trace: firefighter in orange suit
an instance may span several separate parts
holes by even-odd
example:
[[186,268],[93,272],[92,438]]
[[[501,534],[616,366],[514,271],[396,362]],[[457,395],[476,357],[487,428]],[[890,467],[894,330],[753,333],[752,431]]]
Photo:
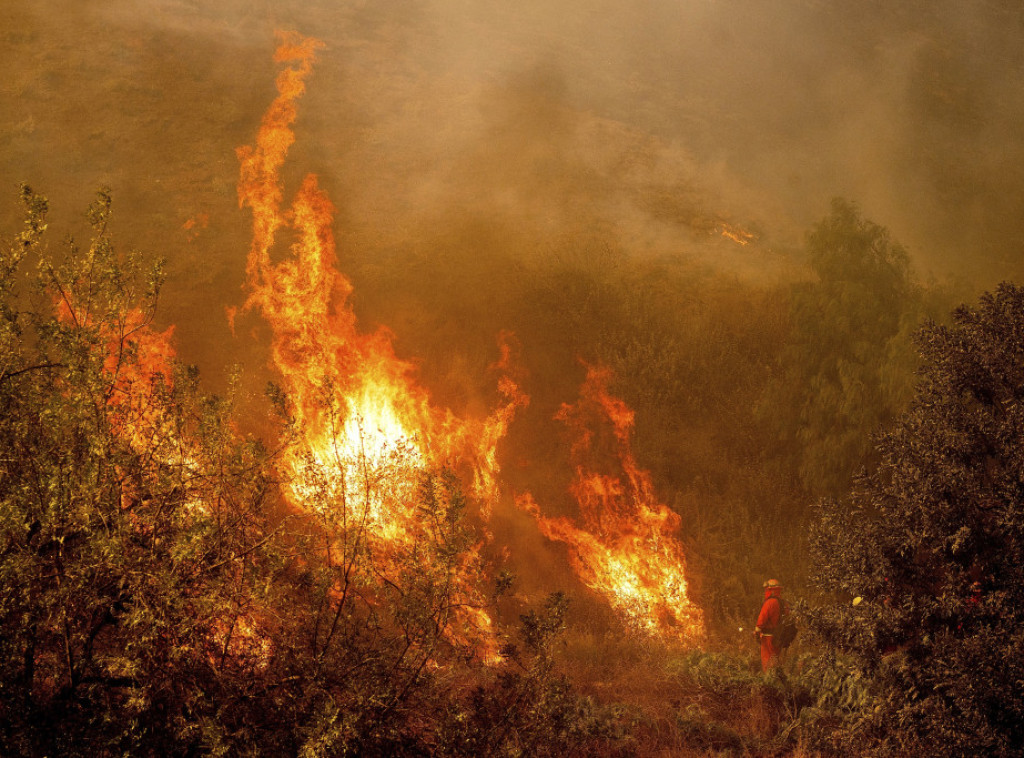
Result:
[[781,648],[776,645],[772,634],[782,618],[782,585],[778,580],[770,579],[764,583],[764,600],[757,621],[754,634],[759,639],[762,667],[765,671],[777,664]]

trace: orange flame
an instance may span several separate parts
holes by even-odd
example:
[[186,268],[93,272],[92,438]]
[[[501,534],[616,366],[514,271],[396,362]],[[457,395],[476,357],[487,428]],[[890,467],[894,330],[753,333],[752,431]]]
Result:
[[720,227],[722,236],[739,244],[745,246],[755,239],[755,235],[742,229],[722,223]]
[[[383,561],[390,549],[414,544],[422,529],[414,500],[422,470],[443,465],[454,467],[467,477],[485,518],[497,490],[498,465],[495,449],[516,409],[527,401],[508,377],[498,385],[506,401],[487,419],[465,421],[431,406],[427,392],[414,382],[412,365],[396,357],[387,330],[360,334],[348,299],[353,286],[338,270],[332,229],[333,205],[312,174],[305,177],[289,210],[281,211],[282,191],[279,172],[294,138],[292,126],[320,41],[289,33],[283,35],[274,60],[291,64],[277,78],[278,95],[263,118],[255,144],[237,149],[241,165],[238,189],[240,206],[252,209],[253,239],[246,266],[250,293],[245,308],[258,308],[272,330],[272,360],[281,377],[302,439],[290,452],[286,463],[292,483],[287,496],[298,509],[339,508],[359,518],[376,541]],[[277,263],[271,260],[271,250],[280,229],[292,230],[291,256]],[[490,619],[471,601],[472,590],[464,586],[466,614],[478,626],[490,627]],[[509,351],[503,342],[503,362]]]
[[[173,325],[162,332],[153,331],[146,325],[142,312],[134,310],[128,313],[124,330],[128,336],[110,337],[105,367],[107,373],[115,378],[109,403],[114,428],[129,437],[138,450],[150,448],[154,437],[166,422],[159,409],[160,405],[152,402],[153,393],[170,390],[173,385],[171,363],[176,355],[171,340],[174,330]],[[118,363],[118,351],[133,350],[136,361]]]
[[51,292],[57,319],[65,325],[97,330],[96,337],[102,347],[102,371],[107,383],[105,391],[107,420],[113,432],[133,445],[136,450],[149,450],[157,440],[167,437],[162,432],[166,423],[159,403],[153,402],[157,392],[170,392],[173,386],[171,365],[176,354],[172,343],[173,325],[160,333],[152,329],[146,316],[139,308],[127,309],[119,321],[96,324],[89,310],[81,307],[66,291]]
[[[556,418],[568,424],[576,434],[572,452],[576,473],[571,490],[578,503],[583,526],[578,526],[569,519],[544,517],[530,494],[518,496],[517,503],[533,515],[545,537],[567,543],[571,564],[582,581],[609,602],[634,628],[651,635],[694,644],[704,633],[703,615],[688,597],[684,552],[677,536],[681,523],[679,515],[657,501],[649,474],[638,467],[631,451],[630,435],[634,420],[633,413],[623,401],[608,394],[607,385],[612,375],[608,369],[590,367],[577,405],[563,405]],[[611,424],[611,445],[621,472],[617,475],[602,474],[589,468],[587,462],[599,453],[593,422],[595,417]]]

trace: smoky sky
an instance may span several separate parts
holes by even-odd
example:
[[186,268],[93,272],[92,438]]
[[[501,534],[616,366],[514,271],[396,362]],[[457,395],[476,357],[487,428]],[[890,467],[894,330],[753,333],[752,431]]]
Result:
[[[317,173],[336,206],[340,268],[355,281],[356,304],[370,324],[387,323],[401,338],[403,311],[373,287],[382,267],[407,265],[418,256],[458,271],[462,288],[553,257],[568,260],[611,248],[618,256],[690,256],[752,281],[774,282],[799,274],[802,236],[838,195],[850,199],[908,248],[921,276],[968,277],[975,288],[1020,276],[1024,206],[1024,12],[1016,2],[973,0],[881,1],[557,0],[220,1],[175,0],[6,2],[0,6],[0,206],[5,235],[17,228],[17,183],[27,182],[52,200],[54,228],[82,233],[81,212],[101,184],[113,189],[119,243],[168,258],[171,275],[162,318],[176,324],[183,357],[213,366],[232,342],[223,308],[241,303],[250,219],[237,207],[235,148],[250,142],[273,95],[275,29],[292,29],[325,42],[299,108],[296,138],[285,172],[289,195],[305,172]],[[753,235],[746,246],[721,235],[727,229]]]

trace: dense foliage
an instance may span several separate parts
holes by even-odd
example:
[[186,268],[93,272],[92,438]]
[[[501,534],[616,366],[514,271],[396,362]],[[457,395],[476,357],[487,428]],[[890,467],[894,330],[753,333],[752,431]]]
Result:
[[[618,737],[606,716],[553,669],[550,649],[563,627],[564,601],[523,616],[523,648],[505,650],[504,663],[484,670],[468,648],[446,632],[446,621],[457,602],[451,574],[470,544],[458,482],[446,472],[420,472],[416,504],[428,526],[407,551],[389,556],[392,573],[384,582],[367,546],[365,522],[344,513],[317,470],[302,471],[309,497],[318,506],[303,514],[288,512],[280,500],[275,459],[261,444],[234,432],[229,401],[200,394],[195,370],[174,364],[169,336],[152,328],[162,277],[159,266],[147,270],[138,256],[118,256],[109,236],[110,196],[103,192],[89,214],[95,236],[84,251],[70,241],[59,260],[45,246],[47,202],[25,188],[25,230],[0,251],[0,753],[6,755],[359,755],[500,754],[603,753]],[[22,271],[29,261],[39,265],[35,282]]]
[[874,744],[881,753],[1017,755],[1024,738],[1024,663],[1019,652],[1024,639],[1024,463],[1021,441],[1024,430],[1024,289],[1004,283],[975,307],[959,307],[950,326],[927,325],[917,337],[924,359],[923,377],[910,410],[879,441],[881,464],[856,484],[848,502],[824,501],[816,544],[819,563],[818,584],[845,601],[816,611],[816,626],[830,644],[854,653],[873,681],[876,699],[853,734],[861,751]]
[[3,251],[3,369],[0,378],[0,448],[0,606],[3,726],[0,738],[10,754],[74,753],[84,735],[113,750],[184,739],[219,707],[212,693],[233,688],[237,697],[255,660],[229,655],[235,626],[253,599],[255,572],[241,569],[260,563],[254,548],[262,534],[265,486],[259,446],[232,439],[225,424],[225,404],[198,396],[191,372],[151,369],[143,364],[146,340],[162,341],[150,328],[161,277],[159,269],[144,271],[137,256],[118,262],[105,231],[109,216],[109,197],[103,194],[89,214],[97,235],[85,252],[71,244],[61,265],[39,257],[41,309],[20,311],[14,291],[18,266],[27,255],[41,255],[46,202],[25,189],[26,230]]
[[[57,254],[45,245],[47,202],[25,188],[25,228],[0,251],[0,750],[13,755],[597,755],[712,752],[785,753],[812,744],[824,749],[930,754],[939,749],[1012,755],[1024,717],[1019,664],[1024,468],[1018,442],[1024,427],[1024,290],[1008,285],[919,334],[925,374],[910,408],[873,449],[870,432],[898,415],[907,404],[916,360],[909,348],[915,323],[941,299],[913,282],[905,252],[851,205],[838,200],[807,240],[812,278],[762,290],[662,261],[629,266],[605,256],[576,271],[553,268],[530,281],[537,314],[572,328],[554,331],[561,359],[599,359],[624,377],[618,387],[638,411],[639,449],[686,525],[697,586],[723,651],[685,655],[598,633],[608,618],[568,632],[567,600],[561,594],[522,614],[517,644],[506,644],[496,665],[483,666],[470,641],[450,632],[449,621],[482,599],[459,590],[457,576],[482,568],[465,558],[476,540],[456,477],[445,471],[414,471],[418,486],[373,497],[410,497],[425,526],[408,547],[388,553],[386,570],[371,545],[369,522],[348,506],[314,456],[290,475],[277,454],[237,431],[231,399],[202,395],[196,370],[174,362],[170,334],[153,328],[163,271],[115,251],[109,235],[110,196],[102,192],[88,215],[94,235],[84,250],[71,241]],[[808,566],[800,550],[810,493],[839,492],[857,467],[875,463],[846,500],[823,500],[812,559],[825,601],[806,611],[826,648],[800,653],[767,679],[750,668],[755,653],[725,632],[751,622],[764,573],[798,577]],[[540,367],[539,406],[573,383],[560,360]],[[282,444],[303,439],[283,396],[273,390]],[[299,487],[311,506],[299,514],[285,504],[281,487]],[[528,417],[520,437],[557,458]],[[523,341],[539,337],[521,320]],[[380,482],[357,483],[368,495]]]
[[913,281],[907,252],[881,227],[861,217],[855,205],[836,199],[829,214],[809,234],[807,254],[815,278],[791,287],[791,330],[766,389],[760,414],[774,433],[783,459],[807,492],[818,495],[839,493],[848,487],[852,473],[871,456],[871,434],[904,407],[912,385],[910,337],[923,315],[923,290]]

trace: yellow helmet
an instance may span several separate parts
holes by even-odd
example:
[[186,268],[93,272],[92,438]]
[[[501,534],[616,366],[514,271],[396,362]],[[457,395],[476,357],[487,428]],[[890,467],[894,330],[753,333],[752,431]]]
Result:
[[770,579],[765,581],[762,588],[768,589],[773,588],[777,588],[781,589],[783,585],[778,580],[774,579]]

